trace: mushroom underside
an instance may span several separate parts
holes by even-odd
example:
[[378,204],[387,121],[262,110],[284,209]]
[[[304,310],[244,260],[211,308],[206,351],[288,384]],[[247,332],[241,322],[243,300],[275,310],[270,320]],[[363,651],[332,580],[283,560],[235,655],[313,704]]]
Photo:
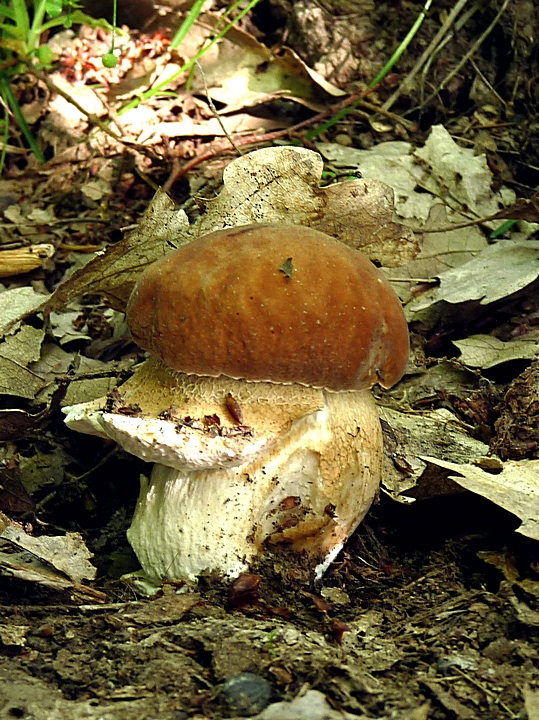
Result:
[[[120,408],[103,401],[68,407],[66,421],[72,428],[112,438],[134,455],[157,462],[149,479],[142,478],[140,495],[128,537],[146,575],[153,581],[194,579],[204,571],[217,571],[232,578],[246,570],[256,557],[277,545],[288,548],[291,559],[299,553],[319,577],[366,514],[377,493],[381,477],[382,435],[376,407],[369,390],[333,392],[293,385],[250,383],[222,378],[200,378],[173,372],[153,359],[120,388]],[[226,396],[234,397],[242,412],[242,425],[227,412]]]

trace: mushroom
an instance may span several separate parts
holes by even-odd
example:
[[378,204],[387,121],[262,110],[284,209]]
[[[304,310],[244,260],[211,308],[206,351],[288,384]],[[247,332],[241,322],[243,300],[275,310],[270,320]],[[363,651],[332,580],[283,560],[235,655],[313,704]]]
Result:
[[382,273],[361,253],[324,234],[305,227],[261,224],[220,230],[197,239],[152,264],[139,278],[127,306],[127,319],[134,341],[151,356],[111,398],[68,408],[66,421],[71,428],[112,438],[133,455],[156,463],[149,480],[144,478],[128,538],[146,574],[153,581],[193,579],[203,572],[215,570],[231,577],[239,575],[267,548],[283,547],[301,557],[319,578],[365,515],[377,493],[381,477],[382,439],[380,422],[369,388],[378,382],[387,389],[403,375],[408,355],[408,330],[400,302]]

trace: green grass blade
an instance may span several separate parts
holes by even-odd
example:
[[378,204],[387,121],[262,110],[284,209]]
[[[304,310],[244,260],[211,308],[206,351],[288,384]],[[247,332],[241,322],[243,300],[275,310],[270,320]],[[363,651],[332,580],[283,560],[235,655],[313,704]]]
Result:
[[18,125],[29,145],[32,151],[41,163],[47,162],[40,148],[39,148],[23,115],[19,104],[13,92],[8,78],[2,73],[0,73],[0,91],[5,103],[9,106]]
[[514,219],[509,219],[511,220],[507,220],[501,225],[490,233],[489,238],[494,240],[512,228],[518,221]]
[[228,31],[261,0],[250,0],[247,6],[222,30],[192,58],[188,61],[177,71],[165,81],[145,92],[138,98],[132,101],[118,111],[118,116],[136,107],[142,102],[161,93],[170,83],[184,72],[193,66],[212,46],[225,36]]
[[191,9],[172,40],[170,47],[173,51],[177,49],[192,27],[200,15],[203,6],[206,0],[196,0]]
[[368,86],[368,89],[372,89],[376,86],[386,77],[389,72],[398,61],[407,48],[419,29],[425,18],[432,2],[432,0],[426,0],[425,4],[414,24],[388,62],[381,71]]
[[[393,67],[398,61],[408,46],[419,29],[432,3],[432,0],[426,0],[424,6],[412,27],[379,74],[369,83],[368,90],[371,90],[379,84],[388,74]],[[309,140],[315,139],[321,133],[332,127],[345,117],[358,106],[363,98],[360,98],[339,112],[323,124],[309,132],[305,137]]]

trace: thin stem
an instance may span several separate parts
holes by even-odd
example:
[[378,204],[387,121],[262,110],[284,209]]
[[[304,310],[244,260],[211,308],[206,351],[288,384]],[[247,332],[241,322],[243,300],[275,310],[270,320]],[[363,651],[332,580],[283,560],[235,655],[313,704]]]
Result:
[[117,17],[117,0],[113,0],[113,8],[112,35],[111,48],[110,52],[114,54],[115,44],[116,35]]
[[424,20],[432,3],[432,0],[426,0],[425,4],[414,24],[389,61],[382,70],[368,86],[368,89],[372,89],[379,84],[398,61],[416,34]]
[[411,29],[395,51],[390,59],[381,71],[369,84],[366,91],[356,100],[327,121],[326,123],[308,133],[305,137],[309,140],[316,138],[319,134],[332,127],[345,117],[361,103],[367,93],[373,90],[387,75],[391,69],[398,61],[414,37],[422,23],[432,3],[432,0],[426,0],[425,4]]
[[32,23],[28,31],[26,42],[26,52],[28,55],[37,49],[42,31],[42,27],[46,10],[46,0],[39,0],[35,7],[35,11]]
[[14,94],[8,79],[4,74],[0,74],[0,91],[6,103],[10,108],[18,125],[37,159],[42,163],[46,162],[45,158],[41,150],[38,146],[23,115],[19,104]]
[[3,170],[5,166],[5,160],[7,152],[8,147],[9,133],[9,126],[7,109],[6,108],[3,130],[3,144],[0,155],[0,175],[3,175]]
[[257,4],[260,0],[251,0],[245,8],[235,18],[192,58],[188,61],[171,76],[161,83],[142,94],[140,97],[134,100],[119,110],[118,115],[119,116],[131,109],[135,108],[142,102],[164,91],[169,84],[184,72],[191,67],[216,43],[225,36],[227,32]]
[[494,19],[464,56],[448,74],[434,91],[421,103],[421,107],[428,105],[430,101],[434,99],[439,92],[448,84],[453,77],[459,73],[462,68],[478,50],[488,36],[497,24],[505,11],[509,3],[509,0],[505,0],[503,4]]

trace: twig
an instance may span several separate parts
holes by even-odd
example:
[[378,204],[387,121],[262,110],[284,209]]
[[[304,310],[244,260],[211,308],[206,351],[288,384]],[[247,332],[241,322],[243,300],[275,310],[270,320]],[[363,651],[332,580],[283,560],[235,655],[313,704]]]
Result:
[[[323,120],[346,107],[363,99],[365,92],[352,95],[340,103],[332,106],[310,118],[286,129],[258,135],[253,135],[235,138],[235,143],[240,147],[270,142],[282,138]],[[163,191],[168,192],[175,182],[201,163],[221,154],[230,148],[228,138],[227,141],[216,144],[210,149],[198,155],[183,165],[175,163],[170,175],[163,187]]]
[[420,108],[424,107],[437,96],[439,92],[459,73],[462,68],[478,50],[490,33],[498,23],[502,15],[505,11],[509,3],[509,0],[504,0],[504,2],[493,21],[491,23],[463,57],[452,70],[446,76],[434,91],[421,103]]
[[499,705],[512,719],[518,717],[505,703],[500,700],[499,694],[491,690],[482,683],[474,678],[457,666],[455,666],[454,670],[470,683],[482,691],[487,696],[493,699],[495,704]]
[[417,123],[409,120],[397,114],[390,112],[383,105],[382,107],[362,99],[358,106],[364,108],[372,113],[376,113],[388,118],[396,124],[400,124],[407,130],[411,132],[417,131]]
[[224,134],[236,151],[240,156],[243,154],[239,147],[227,130],[217,110],[209,93],[209,90],[204,72],[198,60],[195,63],[201,75],[204,85],[206,97],[209,105],[222,130]]
[[114,132],[98,117],[94,114],[87,111],[71,96],[53,83],[46,74],[33,68],[29,68],[28,71],[47,86],[51,92],[55,93],[71,104],[81,113],[86,117],[91,124],[96,126],[105,133],[118,142],[125,144],[132,144],[127,142]]
[[[496,90],[494,87],[481,71],[473,59],[470,60],[470,61],[475,71],[480,78],[483,82],[493,94],[504,108],[507,109],[507,103]],[[497,126],[481,126],[480,130],[481,129],[485,129]],[[508,125],[507,123],[504,125]]]
[[446,33],[453,24],[459,14],[466,4],[468,0],[458,0],[446,19],[442,26],[429,45],[418,60],[412,70],[386,102],[381,106],[385,111],[389,110],[401,94],[410,88],[412,82],[415,77],[420,71],[425,63],[427,62]]

